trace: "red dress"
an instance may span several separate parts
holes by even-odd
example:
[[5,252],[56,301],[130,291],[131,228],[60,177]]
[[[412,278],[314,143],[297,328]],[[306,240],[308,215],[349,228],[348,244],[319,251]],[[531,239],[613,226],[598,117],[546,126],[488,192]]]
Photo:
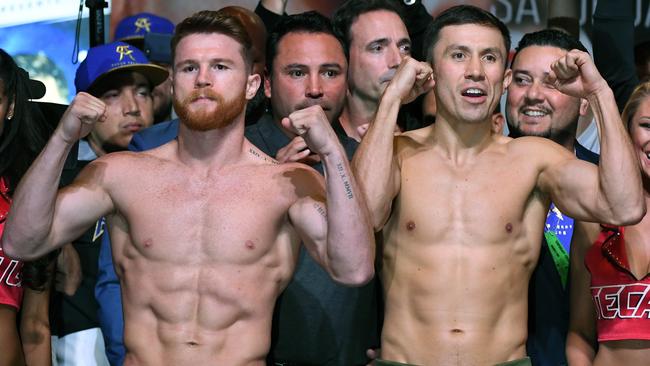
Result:
[[[23,291],[21,280],[21,274],[23,262],[17,260],[13,260],[5,256],[0,247],[0,304],[9,305],[19,310],[22,301]],[[8,187],[4,179],[0,177],[0,238],[2,235],[5,221],[10,207],[11,201],[8,195]]]
[[591,274],[591,291],[597,314],[597,324],[598,342],[627,339],[650,340],[650,274],[645,274],[643,278],[637,280],[630,270],[624,239],[624,227],[604,227],[596,241],[588,251],[585,258],[585,263]]

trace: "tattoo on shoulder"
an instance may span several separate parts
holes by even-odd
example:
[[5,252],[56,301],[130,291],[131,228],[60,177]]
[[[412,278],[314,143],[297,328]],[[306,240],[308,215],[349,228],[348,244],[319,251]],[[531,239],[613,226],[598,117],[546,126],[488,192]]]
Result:
[[314,203],[313,206],[317,211],[323,218],[327,219],[327,212],[325,208],[319,203]]
[[352,190],[352,187],[344,166],[343,163],[339,163],[336,165],[339,176],[342,181],[346,191],[347,198],[349,199],[353,199],[354,197]]
[[279,164],[279,162],[277,160],[268,158],[269,157],[264,156],[258,151],[255,149],[251,147],[250,149],[249,147],[249,153],[262,160],[269,163],[275,164]]

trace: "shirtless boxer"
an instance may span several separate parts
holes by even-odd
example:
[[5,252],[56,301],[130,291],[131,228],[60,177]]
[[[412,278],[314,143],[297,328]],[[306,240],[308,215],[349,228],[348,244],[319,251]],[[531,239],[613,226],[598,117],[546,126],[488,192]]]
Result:
[[250,40],[240,23],[229,16],[204,10],[183,21],[176,29],[172,45],[174,53],[174,102],[182,123],[178,139],[148,152],[110,154],[93,161],[72,185],[56,194],[57,182],[65,157],[75,141],[104,119],[105,104],[84,92],[77,95],[47,146],[18,189],[1,243],[9,256],[31,260],[75,238],[100,216],[108,217],[115,266],[122,285],[125,326],[126,365],[264,365],[269,343],[273,302],[292,276],[301,239],[306,248],[336,281],[352,285],[365,284],[373,275],[373,239],[367,212],[348,166],[346,156],[320,107],[315,106],[293,113],[284,120],[286,127],[295,129],[324,162],[328,188],[315,170],[299,163],[279,164],[244,139],[244,106],[259,86],[260,76],[251,73]]
[[[507,28],[491,14],[472,6],[458,6],[443,12],[433,23],[426,39],[432,66],[406,57],[384,94],[376,117],[355,155],[353,164],[362,190],[366,195],[375,230],[383,229],[384,243],[382,278],[386,305],[381,358],[402,363],[424,365],[491,365],[509,361],[513,364],[530,364],[526,352],[528,283],[539,254],[543,225],[551,199],[564,212],[574,217],[612,223],[637,222],[645,211],[636,159],[622,123],[611,91],[586,53],[571,50],[553,64],[549,82],[564,93],[588,99],[596,115],[602,138],[602,155],[600,168],[578,160],[568,150],[546,139],[527,137],[512,139],[492,134],[490,118],[512,75],[505,68],[510,41]],[[393,132],[399,107],[430,87],[432,74],[438,112],[435,125],[394,137]]]

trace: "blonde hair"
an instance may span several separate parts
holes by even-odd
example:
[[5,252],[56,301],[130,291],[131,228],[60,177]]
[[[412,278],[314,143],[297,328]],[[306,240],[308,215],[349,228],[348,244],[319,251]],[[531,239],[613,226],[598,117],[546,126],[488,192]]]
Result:
[[629,131],[631,124],[632,119],[638,110],[642,102],[648,97],[650,97],[650,81],[639,84],[637,87],[636,87],[630,96],[626,104],[622,113],[622,120],[626,125]]

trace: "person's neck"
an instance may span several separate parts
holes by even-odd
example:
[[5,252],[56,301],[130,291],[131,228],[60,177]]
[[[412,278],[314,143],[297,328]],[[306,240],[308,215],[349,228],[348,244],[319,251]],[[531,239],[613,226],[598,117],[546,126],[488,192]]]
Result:
[[244,121],[242,112],[232,123],[225,127],[206,131],[198,131],[189,129],[181,120],[179,128],[178,143],[178,156],[180,161],[188,166],[192,166],[212,168],[220,168],[234,163],[241,160],[244,142]]
[[644,191],[644,197],[646,201],[648,210],[650,213],[650,178],[647,176],[642,172],[641,173],[641,178]]
[[478,154],[490,145],[493,140],[492,133],[492,123],[490,119],[486,119],[485,121],[469,123],[465,121],[451,118],[440,112],[436,115],[436,121],[432,136],[437,145],[441,148],[454,163],[462,164],[465,159]]
[[359,142],[361,138],[358,129],[360,126],[374,122],[375,115],[378,107],[379,100],[371,100],[352,93],[348,93],[345,105],[339,119],[341,126],[349,137],[354,139]]
[[88,143],[88,145],[92,151],[96,156],[96,157],[100,157],[109,153],[123,151],[127,150],[128,146],[120,146],[111,144],[106,141],[102,142],[92,133],[87,136],[86,140]]
[[575,130],[574,128],[573,132],[566,131],[562,132],[557,135],[552,137],[551,140],[564,147],[572,153],[574,153],[575,149],[576,139]]
[[108,154],[107,153],[102,146],[102,145],[97,142],[92,136],[93,135],[89,135],[87,139],[88,144],[97,157],[100,157],[106,154]]
[[[638,223],[626,227],[626,248],[628,263],[630,268],[637,278],[642,278],[648,273],[650,273],[650,247],[647,245],[642,245],[647,241],[648,233],[650,233],[650,215],[646,214]],[[647,207],[650,207],[650,191],[648,190],[647,179],[644,174],[644,199]],[[632,237],[632,241],[628,240]]]

